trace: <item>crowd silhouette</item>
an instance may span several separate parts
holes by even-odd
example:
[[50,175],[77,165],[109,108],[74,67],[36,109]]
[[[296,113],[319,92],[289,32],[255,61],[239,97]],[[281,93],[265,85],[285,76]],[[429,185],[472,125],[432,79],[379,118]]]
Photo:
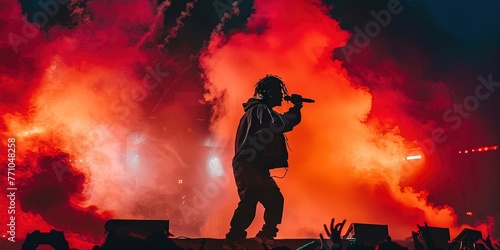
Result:
[[[346,246],[342,232],[347,220],[335,224],[335,219],[332,218],[329,226],[323,224],[324,233],[319,233],[319,238],[301,246],[296,250],[408,250],[409,248],[393,241],[389,235],[382,241],[376,245],[368,245],[359,240],[349,244]],[[417,225],[417,231],[411,231],[414,245],[414,250],[500,250],[500,245],[491,243],[490,234],[484,239],[480,239],[476,242],[463,242],[456,239],[449,241],[444,248],[436,246],[435,241],[432,236],[429,227],[425,221],[423,226]],[[121,249],[140,250],[163,250],[172,249],[179,250],[183,248],[175,244],[172,239],[156,234],[149,237],[145,240],[137,240],[121,241],[112,233],[108,235],[107,242],[101,247],[96,246],[93,250]],[[263,243],[258,249],[271,250],[280,250],[293,249],[284,245],[277,245],[270,249],[268,245]],[[202,240],[197,248],[187,248],[187,250],[212,250],[205,246],[206,240]],[[246,248],[252,250],[251,248]]]
[[[149,235],[145,238],[135,236],[131,233],[125,237],[112,230],[106,232],[104,239],[102,243],[93,247],[92,250],[203,250],[222,249],[222,243],[219,247],[207,246],[207,239],[201,239],[200,243],[195,247],[190,247],[184,248],[177,244],[172,234],[167,231],[158,231]],[[324,233],[319,233],[319,238],[311,241],[295,249],[298,250],[409,250],[409,248],[393,241],[389,235],[382,241],[375,245],[366,244],[360,240],[352,241],[345,240],[346,235],[342,236],[342,232],[347,220],[335,224],[335,219],[332,218],[329,226],[323,225]],[[436,244],[430,230],[431,228],[424,222],[423,226],[417,225],[418,231],[411,231],[413,242],[414,250],[500,250],[500,245],[492,242],[489,234],[485,239],[472,240],[458,237],[448,242],[443,247]],[[44,244],[50,245],[56,250],[67,250],[71,249],[62,232],[53,230],[49,233],[41,233],[37,230],[27,236],[21,250],[26,250],[37,249],[38,246]],[[244,249],[254,250],[279,250],[294,249],[284,245],[277,245],[270,248],[268,244],[263,243],[251,245],[244,243]]]

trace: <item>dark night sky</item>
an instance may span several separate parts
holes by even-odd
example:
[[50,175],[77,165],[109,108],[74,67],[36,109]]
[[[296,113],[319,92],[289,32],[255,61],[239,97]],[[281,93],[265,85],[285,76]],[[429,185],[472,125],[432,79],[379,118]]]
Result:
[[[354,56],[353,60],[363,62],[367,59],[374,63],[370,66],[376,68],[383,57],[396,57],[399,64],[413,72],[413,79],[443,80],[451,91],[452,102],[460,104],[468,96],[473,95],[478,82],[476,78],[480,75],[486,76],[491,73],[494,81],[498,81],[500,73],[498,66],[500,62],[500,20],[497,16],[500,6],[500,1],[480,1],[472,4],[468,1],[402,1],[403,11],[397,15],[393,15],[391,23],[381,31],[380,35],[373,39],[369,46],[374,51],[382,51],[378,53],[374,53],[368,58]],[[383,10],[388,1],[364,1],[360,0],[348,1],[332,1],[333,5],[332,16],[341,21],[343,27],[351,30],[355,27],[362,27],[374,18],[368,13],[372,10]],[[500,121],[497,114],[500,106],[500,96],[496,90],[489,98],[481,102],[479,107],[471,117],[471,120],[482,119],[483,123],[492,133],[490,138],[481,138],[477,141],[471,142],[464,142],[464,146],[469,143],[478,145],[482,139],[484,144],[497,143],[500,137],[496,128],[500,127]],[[352,76],[356,77],[360,72],[355,72],[357,67],[352,64],[345,64]],[[419,93],[415,91],[413,97],[417,100],[425,100],[425,91]],[[416,65],[414,60],[420,56],[424,57],[425,64]],[[336,57],[343,59],[339,52]],[[481,129],[479,126],[472,129]]]

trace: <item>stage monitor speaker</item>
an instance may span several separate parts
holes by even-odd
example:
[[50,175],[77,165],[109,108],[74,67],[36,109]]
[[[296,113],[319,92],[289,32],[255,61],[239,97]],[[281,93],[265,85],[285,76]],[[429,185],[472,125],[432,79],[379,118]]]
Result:
[[120,219],[110,219],[105,224],[105,228],[106,232],[114,231],[117,236],[122,239],[131,237],[134,238],[145,239],[152,234],[156,232],[166,232],[168,235],[169,229],[169,220],[142,220]]
[[37,249],[39,245],[50,245],[53,249],[58,250],[70,250],[69,245],[65,237],[63,232],[52,229],[49,233],[41,232],[38,229],[31,233],[28,233],[26,238],[22,246],[21,250],[33,250]]
[[454,241],[470,243],[474,243],[483,237],[481,231],[465,228],[454,240]]
[[[450,233],[448,228],[432,227],[429,226],[428,228],[431,236],[436,247],[444,249],[446,249],[449,241],[450,241]],[[418,237],[421,242],[425,241],[423,237],[421,232]]]
[[371,246],[375,246],[379,243],[385,240],[389,234],[388,233],[388,226],[386,225],[372,224],[352,223],[348,230],[347,235],[343,237],[355,241],[355,244],[360,243]]

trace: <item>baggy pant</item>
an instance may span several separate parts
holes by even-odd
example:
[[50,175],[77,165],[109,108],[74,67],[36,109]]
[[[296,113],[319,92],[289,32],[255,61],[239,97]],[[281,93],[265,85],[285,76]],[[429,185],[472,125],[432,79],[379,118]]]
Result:
[[246,230],[251,224],[255,217],[257,205],[258,201],[264,206],[264,224],[262,228],[262,232],[269,237],[275,237],[278,231],[277,226],[282,220],[284,198],[279,188],[274,180],[270,175],[269,170],[259,170],[253,166],[245,166],[245,168],[236,174],[235,170],[235,178],[238,190],[240,200],[231,220],[230,225],[230,230],[226,235],[226,239],[235,240],[245,239],[247,234]]

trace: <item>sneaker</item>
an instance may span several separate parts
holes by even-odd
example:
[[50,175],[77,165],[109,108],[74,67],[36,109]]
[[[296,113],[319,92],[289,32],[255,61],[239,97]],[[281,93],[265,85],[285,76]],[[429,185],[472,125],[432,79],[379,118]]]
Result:
[[255,239],[259,244],[265,247],[267,247],[267,249],[273,249],[275,245],[275,242],[274,237],[270,236],[268,236],[261,231],[259,231],[256,236]]
[[231,241],[226,239],[227,240],[224,240],[223,248],[221,249],[226,250],[247,250],[246,243],[245,245],[245,240],[235,240]]

